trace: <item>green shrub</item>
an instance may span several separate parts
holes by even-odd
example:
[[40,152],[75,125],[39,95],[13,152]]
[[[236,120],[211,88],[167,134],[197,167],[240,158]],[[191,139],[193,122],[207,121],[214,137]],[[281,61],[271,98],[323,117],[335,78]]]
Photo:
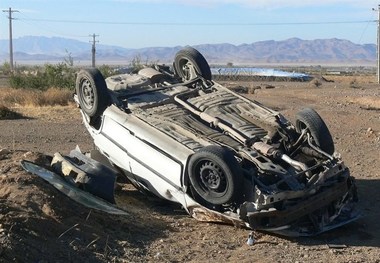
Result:
[[73,89],[75,85],[75,69],[71,67],[64,63],[60,63],[55,65],[50,64],[46,64],[42,69],[40,67],[33,72],[29,72],[25,70],[25,72],[17,71],[12,75],[10,77],[10,86],[13,88],[23,89],[27,89],[46,90],[52,87],[62,89]]
[[110,66],[106,65],[103,64],[102,66],[98,67],[98,68],[102,74],[104,78],[106,78],[114,74],[114,71]]
[[51,65],[49,64],[45,65],[45,79],[48,85],[48,88],[53,87],[57,88],[61,88],[72,89],[75,85],[75,71],[74,69],[69,67],[66,63],[60,63],[56,65]]
[[1,65],[0,69],[4,75],[10,75],[11,71],[10,63],[8,62],[4,62],[2,66]]
[[132,70],[132,72],[136,73],[140,70],[144,68],[144,66],[142,62],[141,56],[140,55],[136,55],[132,60],[129,66]]

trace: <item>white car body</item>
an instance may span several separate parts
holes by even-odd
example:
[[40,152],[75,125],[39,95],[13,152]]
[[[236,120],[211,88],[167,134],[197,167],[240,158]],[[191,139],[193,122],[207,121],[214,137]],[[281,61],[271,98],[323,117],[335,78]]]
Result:
[[222,221],[289,235],[310,235],[319,233],[349,222],[358,218],[352,205],[356,198],[356,187],[347,167],[335,156],[331,136],[319,115],[311,109],[304,110],[297,121],[297,128],[284,118],[281,114],[231,91],[212,80],[207,63],[197,50],[186,49],[176,54],[174,74],[165,67],[147,68],[141,70],[136,74],[120,74],[104,80],[97,70],[81,71],[78,75],[76,100],[80,108],[85,125],[100,152],[140,190],[147,190],[162,198],[179,203],[193,216],[200,220]]

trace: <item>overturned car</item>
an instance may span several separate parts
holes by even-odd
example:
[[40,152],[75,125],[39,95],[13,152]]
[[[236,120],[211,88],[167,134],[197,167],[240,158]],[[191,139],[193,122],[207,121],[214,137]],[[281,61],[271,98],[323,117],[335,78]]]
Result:
[[82,70],[77,74],[75,99],[79,107],[86,127],[93,139],[96,147],[118,171],[127,177],[139,190],[151,192],[162,198],[179,203],[193,216],[201,221],[211,217],[237,224],[242,224],[254,229],[275,232],[286,235],[313,235],[355,220],[358,216],[353,204],[357,201],[356,187],[347,167],[334,151],[333,139],[325,123],[315,110],[308,108],[303,109],[296,115],[296,121],[293,125],[279,113],[234,92],[213,81],[209,65],[203,56],[195,49],[189,47],[178,51],[174,58],[173,69],[163,65],[144,68],[133,74],[120,74],[104,79],[100,71],[94,68]]

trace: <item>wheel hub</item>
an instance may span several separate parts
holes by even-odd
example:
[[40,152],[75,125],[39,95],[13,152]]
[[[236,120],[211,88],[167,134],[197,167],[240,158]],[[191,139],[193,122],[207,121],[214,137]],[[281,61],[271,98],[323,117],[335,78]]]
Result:
[[184,60],[181,68],[183,73],[186,80],[190,80],[196,78],[197,76],[197,74],[193,64],[190,61]]
[[82,91],[84,103],[87,107],[92,107],[94,103],[94,94],[93,89],[91,83],[87,80],[85,80],[82,86]]
[[220,189],[222,185],[223,178],[223,174],[220,168],[211,162],[209,162],[205,164],[200,168],[200,177],[202,182],[207,188],[215,191]]

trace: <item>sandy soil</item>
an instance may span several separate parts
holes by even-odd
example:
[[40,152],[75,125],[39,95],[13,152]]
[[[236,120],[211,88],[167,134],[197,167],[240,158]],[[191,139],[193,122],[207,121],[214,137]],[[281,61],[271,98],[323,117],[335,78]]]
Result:
[[181,207],[137,192],[129,185],[122,185],[122,189],[117,191],[117,203],[129,212],[128,216],[113,216],[91,210],[75,203],[38,177],[26,173],[19,165],[20,160],[27,159],[43,164],[47,162],[46,156],[58,152],[66,154],[78,144],[85,151],[92,149],[92,143],[82,124],[78,110],[74,107],[34,108],[15,108],[26,117],[15,120],[0,120],[0,149],[10,150],[0,155],[0,262],[218,262],[380,262],[380,116],[380,86],[369,83],[356,83],[354,87],[347,82],[323,82],[319,88],[309,83],[286,82],[266,83],[229,83],[229,86],[255,87],[254,93],[248,96],[282,112],[287,117],[293,121],[296,112],[307,105],[315,108],[325,120],[332,132],[336,147],[356,178],[360,200],[358,204],[364,216],[354,223],[312,238],[285,238],[254,231],[256,242],[253,246],[246,245],[249,230],[224,225],[198,222],[187,215]]

